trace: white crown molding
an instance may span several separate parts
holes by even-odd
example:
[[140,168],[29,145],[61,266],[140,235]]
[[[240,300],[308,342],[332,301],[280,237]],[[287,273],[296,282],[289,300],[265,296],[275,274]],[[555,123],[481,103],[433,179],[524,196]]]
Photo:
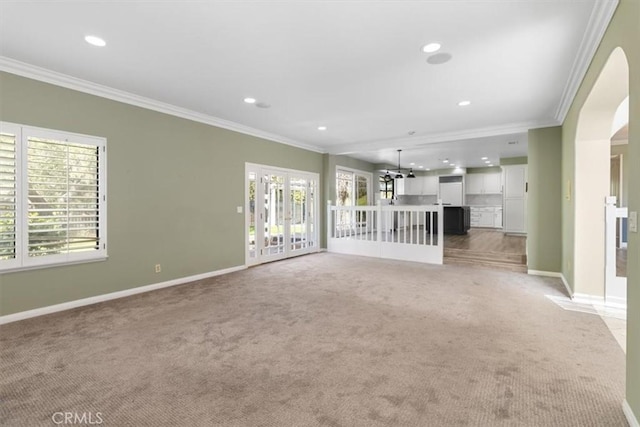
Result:
[[197,281],[246,269],[246,265],[242,265],[214,271],[171,280],[154,284],[137,287],[115,292],[86,298],[20,312],[2,316],[0,316],[0,325],[67,310],[75,308],[126,297],[178,285]]
[[555,116],[559,123],[563,123],[589,67],[599,45],[618,5],[619,0],[596,0],[582,40],[571,70],[570,75],[560,100]]
[[413,147],[419,147],[430,144],[496,136],[522,133],[526,133],[531,129],[559,126],[561,123],[551,118],[550,120],[534,121],[510,124],[501,126],[489,127],[441,133],[440,134],[418,135],[409,137],[395,138],[367,141],[362,141],[354,143],[342,145],[328,150],[329,154],[341,155],[345,155],[382,149],[386,149],[395,146],[401,146],[406,149]]
[[123,91],[60,73],[2,56],[0,56],[0,70],[9,73],[93,95],[155,111],[240,133],[272,141],[319,153],[324,153],[327,151],[316,146],[303,143],[234,122],[205,114]]

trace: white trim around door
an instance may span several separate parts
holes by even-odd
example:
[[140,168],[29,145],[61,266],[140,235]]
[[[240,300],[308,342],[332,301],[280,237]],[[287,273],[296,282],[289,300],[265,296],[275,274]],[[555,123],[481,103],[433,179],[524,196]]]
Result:
[[319,251],[320,247],[319,233],[320,223],[319,209],[320,197],[319,174],[315,173],[256,164],[245,163],[245,264],[249,266]]

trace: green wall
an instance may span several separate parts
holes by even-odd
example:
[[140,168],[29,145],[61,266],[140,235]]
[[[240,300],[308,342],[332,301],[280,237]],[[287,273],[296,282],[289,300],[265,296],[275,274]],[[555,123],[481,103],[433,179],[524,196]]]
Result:
[[529,187],[527,203],[528,218],[527,231],[527,261],[529,270],[552,272],[560,272],[562,265],[562,245],[561,200],[562,194],[561,175],[562,131],[561,127],[553,127],[532,130],[528,131],[528,179]]
[[[5,73],[0,73],[0,120],[47,128],[106,137],[108,154],[108,261],[11,273],[0,275],[0,316],[8,314],[227,268],[244,265],[244,215],[236,212],[236,206],[244,206],[244,174],[245,162],[292,168],[322,174],[324,155],[125,104]],[[153,267],[159,262],[163,272],[156,274]]]
[[529,159],[525,156],[522,157],[501,158],[500,159],[500,165],[503,166],[510,165],[514,165],[527,164]]
[[467,168],[466,171],[467,174],[482,173],[501,173],[503,169],[499,166],[494,166],[492,167],[481,167]]
[[[567,192],[575,177],[575,144],[579,114],[588,96],[610,55],[616,47],[621,47],[626,55],[629,67],[630,110],[628,158],[630,167],[629,174],[629,184],[631,188],[640,189],[640,148],[640,48],[640,0],[620,0],[618,7],[576,95],[562,127],[562,175],[563,195]],[[640,241],[638,233],[629,233],[628,259],[627,314],[627,358],[626,399],[635,415],[636,419],[640,420],[640,355]],[[563,273],[571,287],[575,289],[573,265],[575,264],[573,243],[575,239],[575,209],[573,197],[569,200],[562,198]],[[629,211],[640,211],[640,191],[631,191],[629,195]]]

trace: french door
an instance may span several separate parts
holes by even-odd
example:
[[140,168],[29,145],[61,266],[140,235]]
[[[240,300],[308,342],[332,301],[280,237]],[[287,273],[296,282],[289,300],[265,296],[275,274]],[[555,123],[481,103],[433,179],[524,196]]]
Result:
[[246,225],[246,265],[253,265],[318,251],[319,247],[318,234],[319,229],[318,214],[318,174],[251,164],[246,164]]

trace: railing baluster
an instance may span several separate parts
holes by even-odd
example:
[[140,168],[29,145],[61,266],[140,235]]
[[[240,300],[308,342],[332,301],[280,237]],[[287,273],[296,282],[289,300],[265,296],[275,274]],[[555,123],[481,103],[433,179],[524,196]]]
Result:
[[433,242],[434,226],[433,228],[434,211],[430,212],[430,229],[429,227],[430,233],[430,245],[433,246]]

